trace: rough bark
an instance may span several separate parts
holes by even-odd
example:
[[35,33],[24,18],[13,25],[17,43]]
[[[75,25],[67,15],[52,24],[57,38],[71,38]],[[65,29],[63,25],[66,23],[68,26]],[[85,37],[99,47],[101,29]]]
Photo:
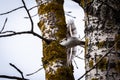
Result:
[[[80,0],[80,4],[83,8],[85,12],[85,33],[86,37],[85,52],[85,67],[86,71],[87,71],[93,67],[99,60],[99,59],[107,53],[108,53],[97,66],[88,73],[85,78],[87,80],[120,80],[120,0]],[[110,50],[112,51],[109,51]]]
[[36,0],[37,4],[41,5],[38,8],[38,12],[40,19],[39,23],[38,24],[39,27],[42,32],[43,37],[49,40],[51,40],[52,41],[48,44],[43,41],[43,57],[42,59],[43,65],[45,72],[46,76],[46,80],[74,80],[73,73],[73,69],[72,65],[71,67],[66,66],[67,60],[66,48],[61,46],[59,43],[59,41],[66,37],[66,29],[67,31],[66,26],[65,19],[63,7],[64,0]]

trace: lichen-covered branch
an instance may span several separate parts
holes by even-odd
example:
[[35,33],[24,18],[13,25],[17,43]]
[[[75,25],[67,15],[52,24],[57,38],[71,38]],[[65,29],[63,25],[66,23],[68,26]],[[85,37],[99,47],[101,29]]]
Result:
[[41,31],[42,31],[42,36],[43,34],[44,38],[52,40],[53,40],[48,46],[43,40],[43,57],[42,59],[43,65],[45,72],[46,76],[46,80],[74,80],[73,73],[73,68],[71,65],[70,67],[66,66],[67,60],[66,48],[62,46],[59,44],[60,40],[61,40],[66,37],[66,33],[67,29],[66,26],[64,13],[63,6],[64,0],[36,0],[36,1],[40,6],[38,8],[38,14],[40,18],[40,20],[38,24]]

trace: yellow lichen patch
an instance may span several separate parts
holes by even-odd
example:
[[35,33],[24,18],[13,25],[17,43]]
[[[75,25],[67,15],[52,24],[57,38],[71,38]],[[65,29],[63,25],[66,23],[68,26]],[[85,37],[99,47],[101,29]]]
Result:
[[[44,65],[48,63],[48,62],[53,61],[57,59],[65,61],[67,56],[66,53],[66,49],[60,45],[57,41],[53,41],[49,44],[50,45],[44,44],[43,48],[44,46],[43,53],[44,53],[43,56],[42,60]],[[46,66],[44,66],[44,67],[45,67]]]
[[80,0],[80,4],[84,9],[87,5],[88,4],[93,0]]
[[60,40],[66,37],[66,27],[60,26],[58,27],[62,27],[58,29],[60,30],[55,34],[55,36],[59,36],[59,39],[57,40]]
[[115,69],[119,74],[120,72],[120,61],[119,59],[116,63],[116,67]]
[[54,0],[52,1],[56,2],[60,4],[63,4],[64,2],[64,0]]
[[99,49],[105,47],[105,41],[100,41],[102,42],[98,42],[97,46],[98,46]]
[[[57,75],[49,74],[47,74],[46,77],[48,80],[74,80],[73,73],[72,75],[73,72],[71,68],[65,67],[62,67],[58,68],[55,74]],[[61,77],[60,78],[60,76],[61,76]]]
[[62,6],[62,5],[57,4],[54,2],[46,4],[41,4],[38,10],[38,14],[44,14],[50,12],[58,11],[62,9],[63,11]]
[[81,0],[81,6],[84,7],[85,7],[85,1],[83,0]]
[[115,38],[115,42],[117,42],[115,46],[116,51],[120,50],[120,34],[118,35],[116,35]]
[[89,39],[87,38],[85,38],[85,55],[87,55],[88,47],[88,43]]
[[41,20],[38,24],[39,27],[41,31],[44,31],[45,30],[45,26],[43,21]]
[[[98,68],[102,71],[106,70],[107,65],[108,61],[107,58],[103,58],[101,62],[98,63],[97,68]],[[97,60],[98,62],[100,58],[97,58]]]
[[93,78],[90,80],[98,80],[98,78]]
[[92,68],[93,66],[93,62],[94,64],[93,60],[90,60],[89,63],[89,67]]

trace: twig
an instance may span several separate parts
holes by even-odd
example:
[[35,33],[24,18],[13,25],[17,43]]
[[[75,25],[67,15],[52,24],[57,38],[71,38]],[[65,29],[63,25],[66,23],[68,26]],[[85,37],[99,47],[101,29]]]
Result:
[[23,79],[24,79],[23,72],[14,65],[12,63],[8,63],[14,68],[21,74],[22,78]]
[[22,6],[17,8],[16,8],[7,12],[3,13],[0,14],[1,15],[9,14],[10,13],[14,11],[18,10],[22,8],[24,8],[24,6]]
[[1,75],[0,74],[0,78],[4,78],[11,79],[24,80],[30,80],[28,79],[23,79],[19,77],[13,76]]
[[35,8],[40,6],[40,4],[35,6],[34,6],[27,10],[29,10],[29,11]]
[[75,57],[80,58],[78,59],[84,60],[84,59],[76,55]]
[[[11,31],[9,31],[14,33],[9,34],[7,34],[3,35],[5,34],[0,35],[0,38],[4,37],[8,37],[18,35],[27,34],[31,34],[43,40],[48,44],[53,40],[49,40],[45,38],[34,32],[29,31],[17,32]],[[4,32],[1,33],[7,33],[8,31]]]
[[73,15],[66,14],[66,15],[75,19],[77,17],[71,16]]
[[5,32],[1,32],[0,34],[12,33],[15,34],[17,32],[13,31],[3,31]]
[[77,69],[78,69],[78,67],[76,61],[73,59],[74,62]]
[[6,18],[3,26],[0,32],[1,34],[4,29],[8,19]]
[[100,58],[98,62],[90,69],[83,74],[78,80],[82,79],[83,77],[93,69],[101,62],[104,57],[105,57],[110,53],[118,41],[113,45],[112,49],[111,47],[106,54]]
[[38,72],[43,69],[43,67],[34,72],[26,75],[26,76],[30,76]]
[[[24,8],[24,6],[20,6],[20,7],[13,9],[4,13],[0,13],[0,15],[5,15],[15,11],[19,9]],[[27,10],[29,11],[39,6],[40,5],[35,5],[37,6],[34,6]]]
[[34,25],[34,24],[30,14],[28,9],[27,8],[25,3],[24,0],[22,0],[22,2],[27,13],[31,23],[31,30],[33,33]]
[[[38,15],[38,13],[33,15],[30,17],[34,17]],[[29,17],[25,17],[23,18],[29,19]]]

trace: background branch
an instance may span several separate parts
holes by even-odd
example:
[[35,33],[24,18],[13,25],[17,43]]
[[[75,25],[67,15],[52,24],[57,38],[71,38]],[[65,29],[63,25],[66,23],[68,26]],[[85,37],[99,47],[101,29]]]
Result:
[[30,76],[38,72],[43,69],[43,67],[34,72],[26,75],[26,76]]
[[11,79],[24,80],[30,80],[28,79],[24,79],[19,77],[13,76],[4,75],[0,75],[0,78],[4,78]]
[[16,8],[7,12],[3,13],[0,14],[1,15],[5,15],[17,10],[18,10],[22,8],[24,8],[24,6],[23,6]]
[[3,26],[0,32],[1,34],[4,29],[8,19],[6,18]]
[[22,0],[22,2],[27,13],[31,23],[31,30],[33,33],[34,26],[33,21],[30,14],[28,9],[27,8],[26,4],[25,4],[24,0]]
[[22,78],[23,79],[24,79],[23,72],[14,65],[12,63],[8,63],[14,68],[21,74]]
[[[34,32],[28,31],[19,32],[9,31],[5,31],[7,32],[2,32],[2,36],[1,34],[0,37],[0,38],[4,37],[8,37],[18,35],[27,34],[31,34],[43,40],[48,44],[53,40],[49,40],[45,38]],[[3,34],[3,33],[7,33],[8,32],[13,32],[9,34]]]

